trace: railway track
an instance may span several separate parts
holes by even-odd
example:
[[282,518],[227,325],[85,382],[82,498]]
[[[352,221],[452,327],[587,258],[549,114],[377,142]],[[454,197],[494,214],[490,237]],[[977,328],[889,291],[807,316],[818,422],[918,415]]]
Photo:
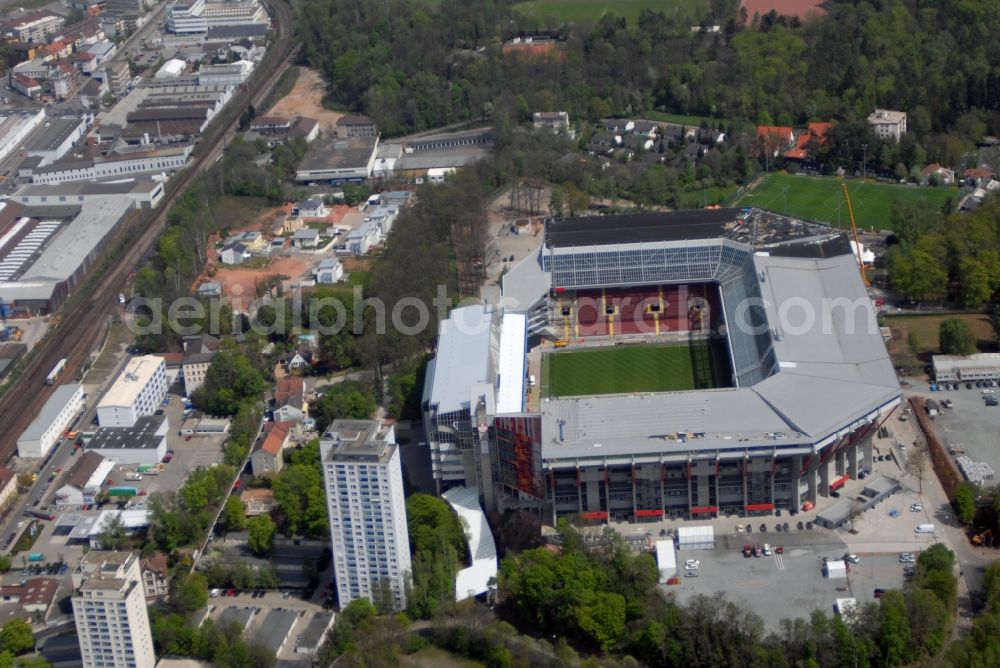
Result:
[[300,47],[293,44],[292,10],[288,3],[273,0],[266,3],[277,27],[274,43],[246,89],[238,92],[231,101],[217,116],[193,152],[193,163],[167,183],[163,200],[156,210],[134,212],[109,248],[106,258],[119,251],[125,251],[98,275],[102,262],[95,263],[87,277],[73,292],[87,291],[85,296],[71,295],[58,314],[59,323],[19,376],[0,397],[0,416],[4,421],[4,429],[0,431],[0,461],[9,462],[15,453],[17,439],[36,416],[55,388],[44,384],[45,378],[60,359],[68,359],[62,378],[75,378],[89,357],[109,321],[108,317],[117,306],[117,296],[133,268],[144,264],[151,256],[157,239],[165,228],[170,205],[201,173],[213,165],[221,155],[225,142],[237,132],[240,118],[249,105],[262,101],[284,71],[293,61]]

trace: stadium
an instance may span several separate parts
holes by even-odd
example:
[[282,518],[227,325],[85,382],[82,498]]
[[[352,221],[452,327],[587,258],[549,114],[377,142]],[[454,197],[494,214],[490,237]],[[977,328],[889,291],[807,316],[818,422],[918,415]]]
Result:
[[440,327],[437,355],[430,365],[424,390],[424,422],[438,486],[478,485],[489,508],[536,506],[548,522],[565,515],[593,521],[653,521],[666,517],[700,518],[724,515],[761,515],[783,508],[793,512],[831,493],[872,464],[871,436],[900,402],[900,390],[850,244],[841,230],[759,209],[706,210],[548,219],[540,247],[502,278],[502,303],[458,307]]

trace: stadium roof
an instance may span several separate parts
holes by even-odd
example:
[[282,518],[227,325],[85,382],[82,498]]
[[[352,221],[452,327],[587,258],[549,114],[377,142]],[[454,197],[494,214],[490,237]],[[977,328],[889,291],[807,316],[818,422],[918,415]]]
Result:
[[441,495],[447,501],[462,520],[472,557],[472,565],[459,571],[456,576],[456,600],[460,601],[484,593],[488,590],[490,579],[496,576],[498,571],[496,546],[485,515],[479,503],[479,493],[477,488],[454,487]]
[[[850,423],[870,419],[873,413],[899,400],[901,390],[879,332],[876,315],[851,255],[815,259],[776,257],[759,253],[753,258],[779,370],[758,383],[734,389],[553,399],[542,402],[544,459],[685,453],[698,450],[811,447]],[[804,321],[804,313],[812,313],[811,322]],[[730,321],[730,329],[741,325]],[[675,438],[678,431],[688,437]]]
[[498,413],[515,413],[523,410],[525,391],[524,393],[527,326],[526,318],[523,314],[507,313],[503,315],[498,364],[499,380],[496,408]]
[[741,210],[732,208],[721,209],[705,209],[643,214],[628,214],[558,218],[548,220],[545,227],[545,247],[564,247],[634,243],[713,238],[722,236],[734,226]]
[[429,402],[438,405],[438,413],[447,413],[469,408],[471,386],[488,381],[490,354],[492,312],[487,305],[477,304],[452,310],[448,318],[440,323],[437,354],[435,359],[434,376]]
[[551,274],[543,270],[540,258],[541,248],[535,248],[528,256],[513,266],[502,278],[502,290],[505,308],[514,311],[523,311],[529,308],[545,296],[551,287]]

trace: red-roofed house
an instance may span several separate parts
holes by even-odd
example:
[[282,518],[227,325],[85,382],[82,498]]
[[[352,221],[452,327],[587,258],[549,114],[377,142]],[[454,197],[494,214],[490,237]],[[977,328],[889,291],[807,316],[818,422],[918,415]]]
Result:
[[980,167],[981,168],[969,168],[965,170],[965,178],[976,182],[987,181],[994,179],[994,173],[992,170]]
[[166,596],[169,592],[169,572],[166,555],[157,554],[152,557],[142,560],[140,564],[145,596],[147,601],[152,601]]
[[308,416],[308,404],[305,398],[305,380],[300,376],[285,376],[278,379],[275,392],[275,402],[274,419],[279,422],[296,423],[302,423]]
[[826,134],[835,124],[827,122],[814,122],[808,124],[808,130],[798,136],[795,147],[785,152],[784,157],[788,159],[799,160],[803,160],[813,157],[809,149],[809,143],[815,141],[817,145],[822,145],[826,143]]
[[758,154],[763,155],[764,151],[774,157],[784,154],[787,150],[791,149],[795,146],[794,133],[791,127],[783,126],[757,126],[756,131],[756,147]]
[[277,473],[283,468],[282,452],[289,442],[290,425],[282,422],[276,422],[268,425],[269,429],[261,447],[252,454],[251,461],[253,475],[259,477],[267,473]]
[[926,185],[931,181],[932,176],[936,175],[940,184],[952,184],[955,180],[955,171],[944,167],[936,163],[933,163],[926,166],[921,173],[921,182]]
[[21,74],[14,74],[10,81],[11,85],[14,89],[27,97],[34,99],[41,95],[42,88],[39,81],[31,77]]

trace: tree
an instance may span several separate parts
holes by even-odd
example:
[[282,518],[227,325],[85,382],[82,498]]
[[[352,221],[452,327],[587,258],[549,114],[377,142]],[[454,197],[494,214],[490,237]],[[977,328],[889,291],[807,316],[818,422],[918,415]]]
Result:
[[262,515],[251,518],[247,523],[248,533],[248,545],[250,549],[255,555],[262,556],[268,555],[273,550],[276,531],[276,526],[269,515]]
[[906,459],[906,471],[918,479],[919,490],[918,493],[922,495],[922,482],[928,463],[928,459],[926,451],[920,447],[915,446],[907,452]]
[[220,520],[227,531],[240,531],[244,529],[246,525],[246,512],[243,504],[239,497],[232,495],[227,498]]
[[2,555],[0,558],[0,573],[6,573],[11,569],[12,565],[12,561],[10,555]]
[[974,519],[976,510],[975,493],[975,489],[972,484],[965,482],[961,482],[955,489],[954,496],[956,512],[960,521],[966,525],[970,525]]
[[16,656],[26,653],[34,649],[34,639],[32,630],[30,625],[27,621],[20,619],[14,619],[4,625],[0,631],[0,650],[8,652]]
[[98,533],[98,541],[102,549],[109,550],[119,550],[124,546],[128,536],[126,527],[122,519],[120,514],[115,514],[105,521],[101,531]]
[[976,341],[971,329],[967,323],[958,319],[952,318],[942,321],[939,330],[939,347],[942,354],[965,355],[974,353],[976,349]]
[[199,572],[195,572],[182,576],[175,576],[171,582],[171,590],[170,603],[172,608],[183,614],[203,608],[207,605],[209,598],[207,577]]

